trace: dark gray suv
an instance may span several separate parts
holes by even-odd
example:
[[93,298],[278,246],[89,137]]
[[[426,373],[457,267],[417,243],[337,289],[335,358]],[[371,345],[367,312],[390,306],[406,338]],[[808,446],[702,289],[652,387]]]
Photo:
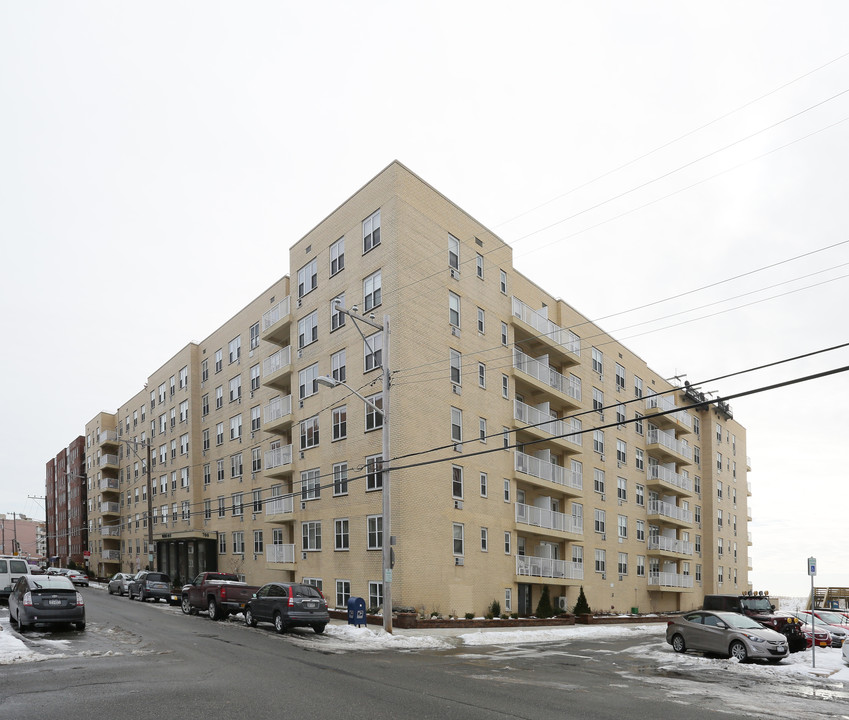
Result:
[[293,627],[311,627],[315,633],[322,634],[329,619],[327,603],[321,591],[312,586],[298,583],[272,582],[261,587],[247,603],[244,611],[245,621],[248,626],[255,627],[259,621],[272,622],[277,632],[282,633]]
[[141,571],[128,583],[127,590],[128,596],[130,600],[137,598],[142,601],[149,599],[157,600],[162,599],[169,603],[174,599],[175,595],[172,590],[170,577],[165,573],[150,571]]

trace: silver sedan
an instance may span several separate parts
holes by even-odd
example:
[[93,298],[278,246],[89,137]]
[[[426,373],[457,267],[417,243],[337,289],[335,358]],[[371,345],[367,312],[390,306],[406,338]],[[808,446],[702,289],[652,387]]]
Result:
[[691,650],[719,654],[732,657],[742,662],[750,658],[766,659],[772,662],[778,662],[787,656],[789,652],[786,638],[781,634],[762,625],[742,614],[727,612],[695,611],[667,624],[666,639],[676,652],[682,653]]
[[119,572],[114,575],[109,581],[107,587],[109,594],[113,594],[124,595],[128,593],[128,584],[134,577],[132,574]]

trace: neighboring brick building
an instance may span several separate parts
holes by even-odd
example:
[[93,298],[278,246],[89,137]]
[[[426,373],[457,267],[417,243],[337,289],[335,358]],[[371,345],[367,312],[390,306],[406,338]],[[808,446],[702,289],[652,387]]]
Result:
[[86,503],[85,450],[85,439],[81,435],[46,464],[47,552],[50,564],[66,566],[69,560],[81,566],[85,564],[84,552],[88,550],[88,537]]
[[[482,614],[494,599],[508,612],[532,613],[545,586],[556,605],[572,607],[582,584],[592,607],[602,609],[677,610],[699,606],[704,593],[748,589],[745,431],[724,407],[681,410],[699,396],[696,388],[675,387],[564,301],[543,291],[513,268],[511,247],[399,163],[394,162],[289,249],[290,276],[284,276],[203,341],[187,345],[147,378],[147,387],[113,412],[97,414],[85,427],[91,567],[99,576],[153,565],[183,580],[211,567],[242,574],[252,583],[295,578],[322,586],[332,605],[344,607],[348,595],[362,595],[370,607],[382,604],[381,417],[343,387],[323,388],[317,378],[332,375],[380,406],[383,334],[364,326],[370,345],[332,304],[391,319],[391,371],[392,536],[396,536],[393,601],[428,612]],[[587,267],[576,257],[564,274]]]

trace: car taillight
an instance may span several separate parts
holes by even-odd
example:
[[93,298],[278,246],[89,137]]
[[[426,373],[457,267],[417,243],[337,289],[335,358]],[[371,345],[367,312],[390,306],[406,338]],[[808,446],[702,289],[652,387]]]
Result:
[[326,608],[328,605],[327,601],[322,592],[321,589],[317,588],[316,589],[320,596]]
[[77,607],[84,606],[84,603],[83,598],[80,592],[76,592],[76,603]]
[[226,598],[225,586],[223,584],[220,588],[219,593],[220,591],[220,596],[222,600]]
[[291,585],[288,589],[288,604],[289,608],[294,607],[294,600],[293,593]]
[[668,627],[674,624],[674,621],[668,621],[667,623],[667,627]]
[[24,594],[23,598],[23,602],[24,606],[32,606],[32,600],[31,591],[30,593],[29,591]]

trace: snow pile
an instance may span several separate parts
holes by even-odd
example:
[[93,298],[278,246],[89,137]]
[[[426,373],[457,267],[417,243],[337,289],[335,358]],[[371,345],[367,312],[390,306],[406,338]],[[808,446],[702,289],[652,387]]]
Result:
[[589,639],[598,640],[618,639],[630,637],[655,634],[663,637],[667,625],[661,623],[642,625],[579,625],[564,627],[554,627],[532,630],[481,631],[458,636],[465,645],[473,646],[552,642],[564,642]]
[[17,662],[29,662],[41,660],[47,657],[28,648],[18,635],[11,630],[8,622],[5,618],[0,624],[0,665],[11,664]]
[[349,625],[340,625],[328,624],[325,630],[325,635],[331,640],[343,643],[346,649],[351,649],[352,644],[361,649],[445,649],[453,646],[442,638],[425,635],[417,635],[389,634],[382,630],[378,631],[372,630],[366,627],[357,627]]

